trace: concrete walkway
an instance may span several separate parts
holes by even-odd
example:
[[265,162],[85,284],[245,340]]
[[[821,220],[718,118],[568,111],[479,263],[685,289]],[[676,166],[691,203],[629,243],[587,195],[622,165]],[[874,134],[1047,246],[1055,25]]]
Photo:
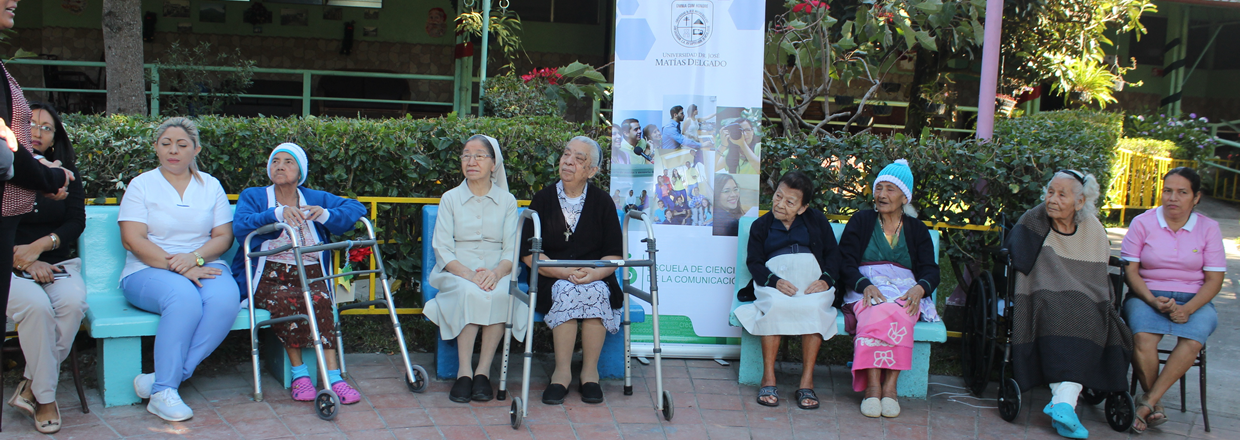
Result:
[[[347,357],[352,382],[365,396],[361,403],[343,408],[338,419],[329,423],[316,418],[309,403],[294,402],[270,377],[264,375],[265,402],[253,402],[248,364],[238,364],[233,372],[212,377],[196,377],[182,386],[182,398],[196,411],[193,420],[169,424],[147,413],[143,405],[102,408],[96,389],[87,391],[91,413],[81,414],[71,380],[65,374],[58,395],[65,426],[55,439],[169,438],[269,439],[274,438],[448,439],[752,439],[1058,439],[1041,409],[1050,399],[1046,389],[1025,393],[1022,412],[1013,424],[1001,420],[995,407],[993,383],[984,400],[966,395],[958,377],[932,377],[929,400],[902,400],[903,414],[896,419],[868,419],[859,413],[860,394],[852,391],[850,374],[843,366],[818,366],[816,388],[823,407],[808,411],[797,409],[791,399],[799,371],[798,365],[780,364],[780,389],[784,399],[777,409],[755,404],[756,388],[737,385],[737,366],[723,367],[712,361],[671,360],[664,363],[664,386],[674,394],[675,419],[666,422],[654,409],[654,367],[635,363],[635,395],[623,397],[619,380],[604,384],[607,401],[599,405],[582,404],[574,388],[564,406],[544,406],[539,400],[551,361],[544,353],[537,356],[533,368],[530,413],[520,430],[509,427],[508,406],[512,400],[460,405],[447,400],[448,382],[433,382],[425,394],[411,394],[402,383],[399,358],[380,354],[352,354]],[[1173,389],[1164,400],[1170,422],[1141,436],[1112,431],[1104,422],[1102,406],[1080,408],[1081,415],[1093,439],[1128,438],[1157,439],[1183,438],[1240,439],[1240,319],[1240,304],[1235,296],[1240,285],[1240,252],[1234,239],[1240,235],[1240,208],[1208,200],[1198,209],[1221,223],[1228,250],[1229,276],[1216,302],[1221,322],[1210,343],[1209,384],[1212,433],[1204,432],[1195,368],[1188,377],[1187,413],[1179,412],[1179,390]],[[5,405],[2,439],[48,439],[34,430],[28,417]],[[417,354],[413,361],[431,369],[434,365],[432,354]],[[510,388],[520,389],[520,372],[510,375]],[[1116,250],[1124,230],[1110,230]]]

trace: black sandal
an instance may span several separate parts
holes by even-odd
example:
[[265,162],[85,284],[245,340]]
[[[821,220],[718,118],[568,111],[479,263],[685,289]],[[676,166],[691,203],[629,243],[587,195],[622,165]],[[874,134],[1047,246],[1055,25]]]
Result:
[[475,375],[473,379],[471,400],[482,402],[491,401],[493,398],[493,390],[490,382],[487,376],[483,375]]
[[[776,386],[762,386],[759,390],[757,401],[760,405],[771,407],[779,407],[779,400],[778,391]],[[763,397],[774,397],[775,399],[774,403],[769,403],[763,400]]]
[[551,383],[544,391],[542,398],[542,403],[550,405],[559,405],[563,403],[568,392],[567,388],[564,385]]
[[458,377],[451,389],[449,393],[449,397],[451,401],[459,403],[466,403],[470,402],[473,383],[472,379],[467,376],[465,377]]
[[593,404],[602,403],[604,400],[603,392],[600,384],[596,382],[591,382],[589,383],[582,383],[579,387],[579,391],[582,396],[581,398],[583,402]]
[[[796,390],[797,404],[799,408],[808,410],[809,409],[817,409],[820,405],[819,401],[813,389],[803,389],[805,388]],[[806,400],[812,400],[814,403],[810,405],[805,405],[802,403]]]

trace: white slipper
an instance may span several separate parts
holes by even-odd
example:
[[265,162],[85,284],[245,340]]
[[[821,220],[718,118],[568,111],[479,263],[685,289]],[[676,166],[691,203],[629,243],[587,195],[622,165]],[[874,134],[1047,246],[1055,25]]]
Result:
[[884,417],[893,418],[899,416],[901,410],[897,400],[892,398],[887,398],[885,397],[881,399],[881,415]]
[[879,398],[865,398],[861,404],[861,413],[867,417],[876,418],[880,417],[882,414],[882,407]]

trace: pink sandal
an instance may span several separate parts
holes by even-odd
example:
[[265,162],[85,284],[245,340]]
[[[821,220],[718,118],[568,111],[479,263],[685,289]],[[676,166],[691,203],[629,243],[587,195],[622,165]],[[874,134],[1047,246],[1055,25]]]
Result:
[[314,401],[317,391],[309,377],[298,377],[291,382],[291,390],[292,398],[296,401]]
[[361,397],[360,393],[353,388],[346,382],[342,380],[332,384],[332,390],[337,394],[340,399],[342,404],[354,404],[360,401]]

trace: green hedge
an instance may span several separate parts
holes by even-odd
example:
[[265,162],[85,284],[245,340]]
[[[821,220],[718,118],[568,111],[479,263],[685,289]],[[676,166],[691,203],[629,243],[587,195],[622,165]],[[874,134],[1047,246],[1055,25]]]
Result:
[[[957,141],[931,137],[919,141],[899,135],[884,137],[865,134],[838,139],[811,139],[808,144],[791,144],[785,139],[767,139],[763,152],[764,170],[783,172],[795,169],[807,172],[823,190],[813,200],[815,206],[833,214],[847,214],[870,207],[872,200],[869,194],[873,176],[898,157],[908,159],[915,178],[914,205],[920,210],[920,219],[946,223],[979,225],[996,223],[1002,213],[1012,223],[1027,209],[1039,203],[1046,181],[1057,170],[1070,168],[1096,174],[1104,195],[1109,182],[1112,156],[1122,131],[1122,115],[1091,111],[1061,111],[1043,113],[1002,121],[996,128],[996,141],[983,143],[972,140]],[[950,256],[964,260],[980,260],[982,247],[995,244],[996,235],[952,230],[945,237],[950,243],[945,249]],[[777,174],[768,174],[763,178],[762,201],[768,205]]]
[[1124,149],[1138,153],[1159,157],[1170,157],[1179,147],[1173,142],[1167,140],[1163,140],[1143,138],[1123,138],[1118,143],[1117,148]]
[[[345,196],[436,197],[462,182],[459,155],[464,140],[476,133],[491,135],[500,142],[509,174],[510,190],[519,199],[530,199],[537,190],[558,179],[557,160],[565,142],[573,136],[610,134],[596,128],[566,122],[557,117],[407,119],[285,118],[245,118],[205,116],[197,119],[204,148],[198,159],[201,169],[219,179],[227,192],[235,194],[248,187],[270,185],[264,165],[272,148],[283,142],[294,142],[305,148],[311,164],[306,186]],[[64,123],[74,143],[87,198],[121,197],[130,179],[157,166],[152,136],[161,119],[138,116],[100,116],[66,115]],[[420,302],[416,295],[407,295],[421,271],[420,207],[404,205],[379,205],[378,235],[396,243],[382,247],[391,277],[404,281],[400,296],[402,306]],[[608,185],[607,161],[596,177],[596,184]]]

